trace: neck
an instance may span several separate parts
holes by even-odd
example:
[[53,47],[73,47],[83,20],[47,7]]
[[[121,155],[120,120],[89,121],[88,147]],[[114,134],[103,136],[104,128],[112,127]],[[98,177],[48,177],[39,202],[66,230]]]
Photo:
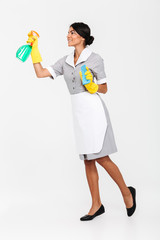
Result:
[[79,57],[81,53],[85,47],[81,45],[77,45],[79,46],[75,46],[74,55],[75,58],[79,58]]

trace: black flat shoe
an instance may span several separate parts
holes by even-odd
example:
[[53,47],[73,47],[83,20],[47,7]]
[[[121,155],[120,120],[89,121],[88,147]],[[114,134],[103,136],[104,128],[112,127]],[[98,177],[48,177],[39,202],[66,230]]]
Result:
[[103,203],[100,208],[92,215],[85,215],[79,219],[82,221],[86,221],[91,220],[97,216],[103,214],[105,211],[105,207],[104,209]]
[[128,187],[132,195],[133,199],[133,206],[130,208],[126,208],[127,212],[127,214],[129,217],[132,216],[132,215],[134,212],[136,208],[136,189],[130,186]]

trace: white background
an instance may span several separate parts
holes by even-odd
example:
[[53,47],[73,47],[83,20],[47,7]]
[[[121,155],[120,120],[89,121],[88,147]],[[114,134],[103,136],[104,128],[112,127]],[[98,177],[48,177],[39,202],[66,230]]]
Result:
[[[159,203],[160,199],[159,185],[160,181],[159,175],[160,157],[158,146],[160,131],[159,96],[160,78],[159,63],[160,50],[159,46],[160,40],[159,26],[160,16],[160,2],[155,0],[126,0],[72,1],[53,1],[49,0],[41,1],[22,0],[6,1],[1,0],[0,7],[0,27],[1,31],[0,46],[0,64],[1,68],[0,81],[0,202],[0,238],[4,240],[69,239],[90,239],[94,240],[103,239],[158,239],[159,235],[160,213]],[[106,213],[88,222],[82,222],[78,219],[87,213],[91,206],[91,198],[86,178],[84,164],[80,159],[76,151],[72,120],[70,95],[65,82],[62,76],[53,81],[49,78],[38,79],[35,74],[30,56],[25,63],[20,62],[15,56],[17,49],[22,45],[26,44],[28,31],[33,30],[39,32],[39,48],[43,61],[41,66],[45,67],[51,65],[60,58],[71,52],[74,48],[69,48],[66,39],[69,25],[77,21],[81,21],[88,24],[95,39],[90,48],[102,56],[104,60],[107,77],[108,92],[101,95],[109,111],[117,145],[118,152],[110,156],[120,169],[127,186],[134,186],[137,191],[137,208],[135,214],[128,219],[122,196],[118,187],[105,170],[98,165],[100,192],[102,202],[106,209]]]

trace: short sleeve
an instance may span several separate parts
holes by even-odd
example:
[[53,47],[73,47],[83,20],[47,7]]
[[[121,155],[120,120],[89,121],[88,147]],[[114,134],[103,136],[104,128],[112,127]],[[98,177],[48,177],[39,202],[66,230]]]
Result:
[[98,55],[98,57],[97,57],[92,70],[95,77],[97,81],[97,84],[102,84],[107,82],[106,75],[104,68],[104,61],[102,57]]
[[63,67],[64,57],[63,57],[60,59],[52,65],[51,65],[45,68],[47,69],[48,69],[48,70],[52,76],[50,77],[54,79],[57,77],[61,75],[63,75]]

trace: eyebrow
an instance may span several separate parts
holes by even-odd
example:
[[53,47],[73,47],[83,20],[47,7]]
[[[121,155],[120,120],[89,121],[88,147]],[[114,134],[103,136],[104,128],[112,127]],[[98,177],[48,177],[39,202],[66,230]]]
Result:
[[72,30],[68,31],[68,33],[73,31],[76,32],[75,30]]

